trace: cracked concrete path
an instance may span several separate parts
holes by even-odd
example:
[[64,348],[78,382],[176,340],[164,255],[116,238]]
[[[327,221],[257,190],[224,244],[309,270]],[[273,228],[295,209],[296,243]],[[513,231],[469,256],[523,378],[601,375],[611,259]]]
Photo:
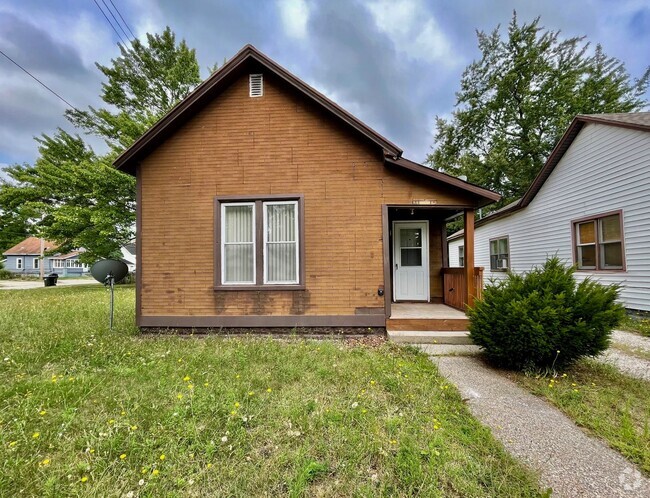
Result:
[[510,453],[540,473],[542,488],[552,487],[554,497],[629,497],[650,496],[650,479],[643,476],[635,466],[603,442],[587,435],[555,407],[521,388],[478,358],[470,356],[430,356],[431,360],[439,367],[441,374],[457,385],[473,414],[483,423],[488,426]]

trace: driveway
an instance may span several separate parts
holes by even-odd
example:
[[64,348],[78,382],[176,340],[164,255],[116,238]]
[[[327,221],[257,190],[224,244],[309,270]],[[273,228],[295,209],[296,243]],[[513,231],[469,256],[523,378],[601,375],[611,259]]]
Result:
[[[25,280],[16,279],[12,280],[0,280],[0,290],[22,290],[39,288],[43,288],[44,284],[42,280]],[[57,282],[57,287],[63,287],[81,285],[99,285],[98,282],[91,278],[76,278],[74,279],[59,279]]]

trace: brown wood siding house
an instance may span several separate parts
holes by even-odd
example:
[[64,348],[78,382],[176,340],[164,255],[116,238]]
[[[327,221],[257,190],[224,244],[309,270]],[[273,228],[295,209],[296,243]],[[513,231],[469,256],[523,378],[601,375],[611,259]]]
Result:
[[[446,263],[445,219],[463,212],[473,224],[473,210],[499,198],[494,193],[401,158],[400,149],[249,45],[209,78],[115,161],[116,167],[137,177],[137,325],[143,327],[215,327],[384,326],[396,299],[443,302],[443,274]],[[424,267],[420,275],[407,275],[407,265]],[[397,296],[393,283],[399,274],[403,294]],[[468,275],[473,275],[472,251],[467,251]],[[395,227],[401,228],[401,245],[392,237]],[[477,292],[469,285],[465,303]],[[396,259],[405,261],[401,275]]]

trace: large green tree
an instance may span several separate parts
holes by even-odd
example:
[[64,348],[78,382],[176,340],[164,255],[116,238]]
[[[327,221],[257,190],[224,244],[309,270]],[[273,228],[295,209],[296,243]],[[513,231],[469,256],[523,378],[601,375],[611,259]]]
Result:
[[540,19],[520,24],[515,13],[508,27],[507,38],[503,38],[499,27],[490,33],[478,31],[478,46],[483,56],[469,65],[464,71],[451,120],[437,118],[434,150],[427,160],[432,167],[456,175],[465,175],[470,181],[501,193],[503,198],[497,207],[510,202],[523,195],[573,117],[579,114],[641,111],[649,102],[644,98],[650,75],[650,68],[638,80],[632,80],[621,62],[604,54],[599,44],[593,50],[583,37],[561,38],[559,31],[549,31],[540,26]]
[[147,35],[147,45],[135,39],[129,47],[120,46],[121,56],[112,60],[110,66],[96,65],[108,80],[103,84],[102,99],[109,107],[70,111],[65,114],[79,129],[104,139],[111,150],[105,155],[96,154],[81,137],[59,129],[54,136],[43,135],[37,139],[40,155],[33,165],[12,165],[4,171],[10,179],[0,184],[0,232],[4,231],[12,220],[29,218],[32,233],[58,242],[62,251],[82,247],[88,250],[82,257],[86,262],[119,254],[119,248],[133,238],[135,215],[135,183],[133,178],[112,168],[112,160],[193,89],[200,81],[199,69],[194,50],[189,50],[184,41],[177,43],[173,32],[168,28],[160,35]]

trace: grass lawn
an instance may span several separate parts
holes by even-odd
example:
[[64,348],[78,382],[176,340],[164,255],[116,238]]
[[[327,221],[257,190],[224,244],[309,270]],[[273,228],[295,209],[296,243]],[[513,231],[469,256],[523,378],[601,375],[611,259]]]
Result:
[[650,476],[650,382],[632,378],[621,373],[613,367],[591,360],[581,360],[559,377],[535,376],[520,374],[511,374],[514,379],[534,393],[547,399],[580,425],[604,440],[628,459],[638,465],[644,474]]
[[129,287],[116,288],[116,330],[107,331],[107,290],[97,286],[24,291],[3,291],[0,295],[0,496],[9,496],[378,496],[538,496],[537,479],[508,455],[487,430],[472,418],[454,387],[447,384],[424,355],[389,344],[376,348],[349,345],[344,342],[211,337],[139,336],[134,325],[134,289]]
[[638,333],[647,337],[650,337],[650,318],[635,318],[627,314],[623,321],[618,327],[622,330]]

